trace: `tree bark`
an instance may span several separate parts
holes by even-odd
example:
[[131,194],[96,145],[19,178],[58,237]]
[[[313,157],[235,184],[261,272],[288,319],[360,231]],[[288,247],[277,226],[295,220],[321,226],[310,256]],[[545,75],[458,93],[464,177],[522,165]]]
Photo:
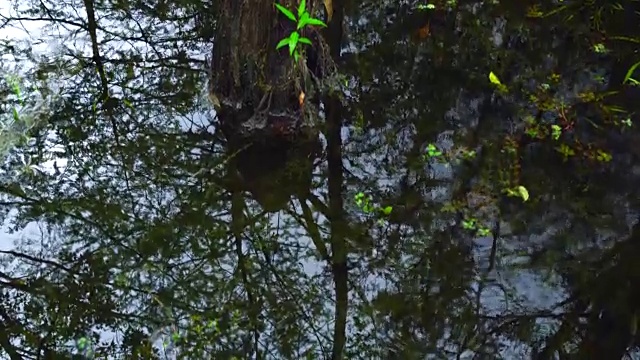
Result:
[[[220,5],[213,46],[209,92],[217,114],[217,125],[226,139],[230,156],[238,156],[238,170],[245,189],[250,191],[267,211],[275,211],[285,207],[292,195],[309,192],[313,162],[320,150],[319,133],[316,127],[318,110],[309,100],[317,91],[307,64],[307,59],[312,58],[317,63],[315,47],[322,48],[322,39],[313,28],[303,28],[300,33],[314,42],[312,46],[298,45],[302,55],[299,61],[295,61],[286,47],[276,50],[277,43],[296,30],[296,24],[278,11],[271,0],[223,0]],[[297,14],[298,1],[286,0],[278,3]],[[307,3],[307,12],[314,14],[313,1]],[[305,101],[300,101],[302,93]]]

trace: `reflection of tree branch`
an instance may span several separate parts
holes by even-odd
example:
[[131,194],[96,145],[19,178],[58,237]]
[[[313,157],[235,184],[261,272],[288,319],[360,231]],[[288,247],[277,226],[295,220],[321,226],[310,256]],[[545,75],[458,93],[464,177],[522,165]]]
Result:
[[[34,344],[38,344],[39,348],[37,353],[29,352],[33,356],[38,359],[42,358],[40,351],[41,349],[44,354],[44,359],[62,359],[69,358],[69,354],[65,354],[56,352],[45,345],[43,339],[38,335],[29,331],[24,325],[15,320],[5,311],[4,307],[0,306],[0,324],[5,328],[14,328],[26,338],[27,342]],[[19,354],[18,351],[26,352],[27,350],[19,349],[12,345],[7,335],[9,331],[0,331],[0,343],[10,356],[10,360],[22,360],[24,357]]]
[[329,210],[328,208],[319,198],[312,194],[309,194],[308,198],[316,209],[318,211],[328,218],[329,214]]
[[[91,40],[93,60],[99,75],[102,91],[100,98],[107,117],[111,124],[114,136],[115,146],[120,147],[119,135],[113,111],[118,104],[117,100],[110,97],[109,85],[104,66],[103,60],[99,51],[97,34],[98,24],[95,15],[95,10],[93,0],[84,0],[87,16],[87,27]],[[131,192],[129,181],[126,169],[123,169],[123,174],[127,190]],[[120,152],[121,158],[124,164],[124,156]]]
[[17,351],[17,350],[11,343],[7,335],[8,333],[7,329],[6,328],[4,324],[1,328],[0,333],[0,346],[6,351],[9,356],[11,360],[22,360],[22,358]]
[[[87,18],[88,22],[87,27],[91,40],[93,59],[99,76],[102,89],[101,99],[106,108],[110,97],[108,81],[101,56],[99,50],[99,45],[97,35],[98,24],[95,15],[95,10],[93,0],[84,0],[84,4],[86,8]],[[109,118],[113,128],[116,144],[119,144],[118,137],[118,133],[114,118],[110,114]]]
[[77,273],[68,268],[63,265],[53,261],[42,258],[37,258],[33,256],[26,254],[10,250],[8,251],[0,251],[0,254],[4,254],[13,256],[17,258],[22,258],[35,263],[47,264],[57,269],[62,270],[71,274],[75,274]]
[[[270,261],[265,264],[270,271],[270,272],[274,277],[279,285],[281,290],[288,294],[292,301],[298,304],[298,307],[302,309],[299,314],[306,322],[309,327],[313,330],[313,333],[317,340],[322,352],[324,358],[327,358],[328,351],[326,349],[324,345],[329,339],[320,332],[318,328],[314,325],[314,321],[304,310],[304,305],[299,303],[298,299],[299,297],[292,292],[290,287],[284,279],[282,278],[281,273]],[[264,248],[260,249],[265,258],[269,256]]]
[[321,235],[317,225],[313,219],[311,211],[305,201],[301,199],[300,204],[302,211],[305,224],[300,224],[306,229],[322,259],[329,263],[331,262],[328,252]]
[[328,121],[328,134],[327,138],[328,148],[328,167],[329,179],[328,183],[329,201],[329,218],[331,229],[330,241],[332,252],[332,260],[331,265],[335,287],[336,305],[335,309],[334,344],[332,355],[332,360],[339,360],[343,359],[346,340],[346,330],[348,299],[348,269],[347,265],[346,226],[344,216],[342,184],[343,186],[341,123],[340,115],[338,112],[339,100],[331,98],[327,107]]
[[555,353],[562,351],[563,346],[572,339],[574,324],[566,321],[563,321],[559,329],[551,336],[546,339],[545,344],[540,351],[535,352],[532,356],[532,360],[546,360],[555,359]]
[[497,219],[496,217],[494,228],[492,232],[493,241],[489,260],[489,265],[486,271],[488,275],[495,267],[496,258],[498,241],[500,234],[500,218],[498,213]]
[[[346,342],[346,330],[348,303],[348,278],[346,232],[346,223],[344,215],[343,188],[344,178],[342,156],[342,140],[341,131],[343,122],[341,111],[342,106],[340,101],[335,95],[325,98],[327,133],[326,131],[327,145],[329,218],[331,232],[330,237],[332,262],[331,264],[335,289],[335,319],[333,341],[332,360],[343,360]],[[334,61],[339,62],[343,35],[344,1],[333,1],[333,20],[329,23],[324,35],[328,40],[330,48],[330,54]]]
[[[62,201],[53,202],[44,198],[37,198],[28,196],[21,190],[17,189],[11,185],[0,185],[0,192],[16,197],[23,201],[0,201],[0,206],[18,206],[26,208],[31,207],[41,213],[51,212],[65,216],[97,229],[100,234],[114,243],[117,243],[124,248],[141,257],[143,256],[135,249],[121,242],[107,227],[95,220],[83,214],[81,207],[77,212],[73,213],[65,210],[65,206],[62,205]],[[125,238],[132,234],[118,234]]]
[[261,359],[259,349],[259,340],[260,334],[258,328],[258,312],[256,301],[252,290],[251,283],[246,265],[246,260],[243,252],[242,243],[242,233],[244,225],[244,216],[243,212],[244,208],[244,201],[242,195],[239,191],[234,191],[232,195],[232,229],[234,236],[236,253],[238,257],[238,266],[242,279],[243,286],[247,293],[247,297],[249,304],[249,317],[253,327],[254,342],[256,359]]
[[[468,165],[459,177],[461,178],[458,187],[454,190],[453,199],[458,200],[465,198],[471,192],[472,182],[482,168],[487,159],[488,155],[486,149],[479,149],[477,157],[473,163]],[[470,139],[464,142],[472,149],[482,145],[482,140],[493,131],[490,117],[492,109],[492,101],[490,96],[486,96],[479,111],[480,114],[478,124],[474,130],[470,135]],[[458,210],[458,221],[462,221],[462,212]]]

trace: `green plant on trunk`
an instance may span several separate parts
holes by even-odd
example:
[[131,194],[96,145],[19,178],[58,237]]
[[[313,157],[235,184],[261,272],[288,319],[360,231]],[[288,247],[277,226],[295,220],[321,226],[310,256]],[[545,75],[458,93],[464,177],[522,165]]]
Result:
[[326,27],[327,25],[319,19],[313,18],[311,16],[306,10],[306,0],[301,0],[297,12],[297,18],[291,11],[279,4],[275,3],[276,8],[292,21],[296,24],[296,30],[291,33],[288,37],[283,39],[276,45],[276,50],[288,45],[290,56],[293,56],[296,61],[299,59],[300,53],[298,50],[298,44],[301,43],[309,45],[312,45],[311,39],[301,36],[299,31],[304,27],[308,25],[322,26]]

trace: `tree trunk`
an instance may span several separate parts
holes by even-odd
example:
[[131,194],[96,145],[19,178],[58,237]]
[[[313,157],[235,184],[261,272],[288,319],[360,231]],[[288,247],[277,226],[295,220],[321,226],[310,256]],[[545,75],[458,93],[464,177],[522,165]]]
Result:
[[[316,106],[309,102],[317,91],[317,66],[320,52],[316,50],[326,48],[317,30],[309,27],[300,30],[300,35],[308,38],[313,42],[312,46],[297,44],[301,55],[299,61],[294,61],[286,46],[276,51],[277,43],[296,30],[296,24],[278,11],[271,0],[222,0],[216,26],[212,57],[209,93],[218,117],[217,125],[226,139],[229,153],[237,157],[237,167],[244,189],[250,191],[266,210],[275,211],[285,207],[292,194],[302,195],[309,191],[313,162],[320,151],[319,133],[316,126],[318,113]],[[280,4],[296,13],[298,2],[293,0],[283,0]],[[309,1],[306,9],[313,17],[316,13],[314,2]],[[314,72],[309,71],[307,64],[313,64]]]

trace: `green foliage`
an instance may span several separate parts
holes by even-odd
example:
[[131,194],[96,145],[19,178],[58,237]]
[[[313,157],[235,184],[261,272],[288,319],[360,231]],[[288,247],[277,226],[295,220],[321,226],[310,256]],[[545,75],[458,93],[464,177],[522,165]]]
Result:
[[639,61],[635,63],[635,64],[631,66],[625,75],[624,80],[623,78],[623,83],[627,83],[628,82],[632,84],[633,85],[640,85],[640,82],[632,77],[635,71],[640,65],[640,61]]
[[425,156],[428,158],[435,158],[439,157],[443,155],[443,153],[437,149],[437,147],[433,144],[428,144],[427,148],[426,149],[427,153]]
[[363,212],[368,213],[375,213],[377,212],[383,215],[390,215],[393,209],[392,205],[383,207],[377,206],[372,203],[372,198],[370,195],[366,195],[361,191],[354,196],[354,200],[357,206],[362,209]]
[[462,225],[465,230],[473,231],[476,236],[484,237],[487,236],[491,234],[491,230],[487,227],[480,224],[479,220],[475,218],[469,218],[462,221]]
[[607,52],[608,52],[608,50],[604,44],[600,43],[593,45],[593,51],[599,54],[603,54]]
[[[344,359],[408,359],[434,357],[523,358],[495,350],[506,343],[526,347],[547,336],[568,341],[550,352],[582,347],[581,338],[598,328],[597,317],[584,316],[589,309],[573,310],[577,303],[530,310],[509,285],[485,275],[485,263],[466,245],[476,236],[498,235],[496,260],[505,271],[547,272],[593,307],[607,306],[622,318],[615,329],[637,328],[636,309],[625,281],[636,276],[633,242],[616,252],[593,247],[586,234],[609,234],[622,244],[630,229],[621,215],[624,208],[636,208],[638,178],[618,152],[630,154],[638,137],[631,108],[614,100],[615,85],[604,84],[610,61],[635,55],[609,24],[620,16],[618,10],[599,11],[600,3],[536,4],[525,9],[502,2],[484,2],[470,10],[460,5],[451,18],[437,10],[429,14],[431,36],[419,42],[407,41],[414,18],[401,13],[391,27],[383,4],[367,0],[359,7],[344,8],[351,30],[345,37],[359,52],[345,55],[339,70],[349,82],[338,110],[346,118],[353,117],[362,131],[349,135],[342,148],[343,177],[321,165],[314,180],[317,186],[275,217],[266,213],[229,178],[225,145],[188,116],[204,111],[195,100],[206,86],[192,66],[201,62],[202,54],[190,54],[210,44],[191,29],[191,21],[216,13],[217,2],[160,4],[157,9],[126,2],[117,4],[118,12],[101,5],[98,19],[109,19],[109,37],[95,44],[100,53],[94,57],[68,55],[64,60],[65,102],[43,113],[45,130],[32,132],[30,145],[16,148],[16,156],[43,163],[50,143],[62,149],[70,164],[57,174],[3,175],[3,215],[18,230],[35,221],[45,222],[43,239],[19,238],[20,247],[3,255],[12,263],[2,267],[9,346],[1,333],[2,350],[42,357],[68,359],[69,339],[77,339],[75,352],[101,359],[152,359],[172,357],[150,346],[162,340],[165,352],[180,358],[207,359],[330,359],[333,345],[345,341]],[[347,334],[341,339],[328,324],[336,324],[336,280],[343,266],[332,261],[344,243],[359,245],[348,249]],[[27,120],[33,87],[26,76],[6,82],[7,95],[0,90],[7,120]],[[305,27],[315,25],[302,5],[297,11],[277,10],[296,24],[296,32],[283,41],[294,58],[299,57]],[[68,15],[65,25],[80,35],[87,33],[87,17],[33,3],[22,18]],[[532,325],[550,316],[558,322],[583,317],[587,323],[564,322],[570,334],[542,333]],[[523,47],[495,46],[496,19],[506,20],[502,31]],[[488,309],[486,287],[501,289],[507,306]],[[105,107],[96,59],[101,57],[113,106]],[[118,334],[114,344],[102,344],[86,331],[97,327]],[[145,45],[125,51],[107,39],[137,39]],[[449,175],[425,171],[425,163],[451,163]],[[438,148],[431,140],[450,133],[452,148]],[[142,30],[127,25],[133,12],[142,19]],[[634,85],[637,65],[627,71],[624,83]],[[357,193],[337,213],[340,195]],[[51,77],[49,62],[44,61],[37,71]],[[479,109],[468,106],[470,98],[483,101]],[[460,119],[449,120],[449,111],[459,109]],[[531,249],[539,246],[545,251],[536,258]],[[588,354],[565,354],[573,358],[589,358]],[[597,32],[596,17],[607,36]],[[601,42],[605,51],[593,53]],[[418,10],[431,10],[426,2]],[[540,65],[550,61],[553,70]]]
[[552,131],[551,133],[554,140],[558,140],[560,137],[562,133],[562,129],[559,125],[555,124],[554,124],[550,127],[552,127]]
[[501,82],[497,76],[492,70],[489,74],[489,79],[490,83],[496,86],[500,93],[506,93],[508,92],[508,88],[503,84]]
[[306,0],[301,0],[297,12],[297,18],[291,11],[279,4],[275,3],[276,8],[294,23],[296,23],[296,30],[291,33],[289,37],[283,39],[277,44],[276,49],[279,49],[285,46],[288,46],[290,56],[293,56],[296,61],[298,61],[300,54],[298,50],[298,44],[312,45],[312,42],[307,38],[300,35],[300,31],[307,26],[321,26],[326,27],[327,25],[319,19],[313,18],[311,16],[306,9]]
[[21,78],[13,74],[6,74],[4,79],[10,90],[10,94],[14,95],[13,105],[8,100],[10,99],[0,99],[0,107],[5,106],[10,108],[11,114],[9,118],[0,112],[0,159],[3,159],[12,148],[24,141],[28,130],[36,124],[35,118],[38,114],[32,112],[25,102],[24,96],[21,87]]
[[556,149],[563,157],[565,161],[570,157],[575,155],[575,151],[566,144],[563,143],[558,147]]
[[462,149],[462,153],[461,154],[463,159],[468,160],[470,160],[476,157],[476,155],[477,155],[475,150],[472,150]]
[[94,357],[94,353],[93,346],[90,339],[87,337],[82,337],[78,339],[77,339],[75,343],[76,350],[77,350],[80,355],[87,359],[93,359]]
[[435,5],[431,3],[426,3],[428,4],[420,4],[416,7],[420,10],[432,10],[436,8],[436,6]]
[[524,186],[520,185],[514,188],[505,189],[505,193],[506,192],[508,196],[519,197],[525,202],[529,199],[529,195],[528,191]]

